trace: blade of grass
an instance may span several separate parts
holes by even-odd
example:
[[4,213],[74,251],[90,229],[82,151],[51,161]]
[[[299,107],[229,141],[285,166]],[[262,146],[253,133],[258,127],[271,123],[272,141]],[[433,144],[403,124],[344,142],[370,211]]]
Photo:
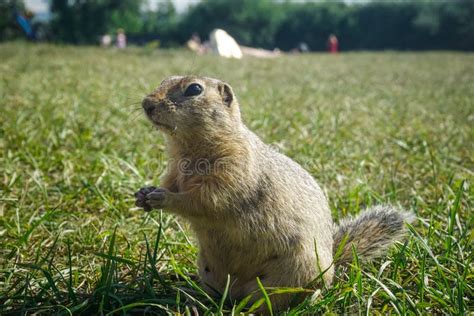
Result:
[[223,307],[228,294],[228,292],[230,284],[230,275],[227,275],[227,279],[225,289],[224,287],[224,291],[222,294],[221,300],[220,300],[218,308],[217,313],[221,315],[224,315],[223,311]]
[[272,316],[273,316],[273,312],[272,305],[271,301],[262,283],[259,277],[257,277],[256,280],[261,292],[262,292],[263,296],[265,300],[266,305],[268,309],[269,314]]

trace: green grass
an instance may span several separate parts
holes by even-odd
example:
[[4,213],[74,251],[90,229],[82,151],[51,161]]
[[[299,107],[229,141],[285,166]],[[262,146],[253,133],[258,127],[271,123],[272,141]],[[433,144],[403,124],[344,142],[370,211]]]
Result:
[[[333,56],[318,54],[282,57],[274,60],[246,59],[239,61],[208,56],[198,57],[184,51],[111,50],[11,43],[0,46],[0,314],[60,313],[167,314],[217,314],[240,311],[246,304],[207,296],[197,284],[195,263],[197,247],[185,221],[158,211],[146,214],[133,206],[133,193],[144,184],[157,184],[166,162],[162,137],[153,130],[140,111],[140,100],[166,77],[175,74],[197,74],[220,78],[230,83],[240,100],[244,121],[260,136],[303,165],[326,190],[335,220],[377,203],[393,203],[414,211],[421,220],[413,226],[407,243],[396,245],[385,258],[360,266],[357,259],[348,268],[338,268],[333,287],[314,292],[305,302],[288,312],[292,315],[308,313],[409,314],[465,314],[474,311],[473,195],[474,151],[474,55],[448,52],[430,53],[350,53]],[[264,289],[268,296],[260,304],[268,304],[275,289]]]

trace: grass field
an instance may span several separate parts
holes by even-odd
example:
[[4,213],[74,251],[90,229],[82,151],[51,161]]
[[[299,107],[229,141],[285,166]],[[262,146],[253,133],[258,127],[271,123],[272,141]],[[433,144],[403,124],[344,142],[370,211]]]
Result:
[[361,211],[365,206],[380,203],[393,203],[414,211],[419,218],[406,243],[396,245],[386,257],[361,267],[356,261],[350,267],[337,269],[337,277],[332,287],[315,294],[287,314],[355,313],[362,314],[465,314],[474,312],[473,204],[474,138],[474,55],[459,53],[350,53],[333,56],[318,54],[282,57],[274,60],[246,59],[241,61],[220,59],[212,56],[198,57],[184,51],[149,51],[141,48],[122,51],[12,43],[0,45],[0,314],[60,313],[65,314],[172,314],[178,312],[186,315],[238,313],[242,306],[222,298],[207,298],[196,282],[195,258],[198,251],[185,221],[158,211],[146,214],[133,206],[133,193],[144,184],[157,184],[166,162],[163,156],[163,139],[149,124],[140,110],[140,100],[167,76],[177,74],[197,74],[220,78],[230,83],[240,100],[244,121],[260,136],[303,165],[325,188],[335,220]]

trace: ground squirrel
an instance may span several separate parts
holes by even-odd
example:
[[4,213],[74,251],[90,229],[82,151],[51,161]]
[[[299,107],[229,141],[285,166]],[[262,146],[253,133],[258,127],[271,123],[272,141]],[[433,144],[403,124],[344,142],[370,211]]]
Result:
[[[229,274],[231,279],[229,294],[231,299],[238,300],[258,289],[257,276],[265,287],[304,287],[314,283],[319,275],[328,286],[333,280],[334,265],[352,260],[352,245],[356,248],[360,258],[370,259],[381,253],[396,240],[400,240],[405,232],[404,223],[414,219],[411,213],[397,210],[388,205],[371,208],[354,219],[345,219],[338,225],[334,225],[325,195],[311,175],[294,161],[265,144],[242,123],[238,102],[230,85],[215,79],[191,76],[174,76],[163,81],[160,86],[143,100],[142,105],[147,116],[158,129],[164,132],[170,159],[167,173],[163,176],[160,188],[150,187],[141,188],[135,195],[137,206],[150,210],[154,208],[161,208],[176,214],[188,220],[198,240],[200,252],[198,261],[199,273],[203,285],[211,294],[224,291]],[[271,296],[273,308],[281,310],[289,305],[290,299],[288,295]],[[332,257],[342,242],[342,252],[337,259]]]

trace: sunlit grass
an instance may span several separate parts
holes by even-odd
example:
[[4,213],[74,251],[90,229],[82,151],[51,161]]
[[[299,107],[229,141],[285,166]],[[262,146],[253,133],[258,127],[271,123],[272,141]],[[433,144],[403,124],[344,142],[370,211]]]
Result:
[[[300,163],[316,177],[328,195],[335,219],[357,213],[367,205],[384,202],[397,204],[414,211],[420,219],[411,229],[410,238],[379,261],[362,265],[356,260],[348,268],[339,268],[333,287],[312,293],[306,301],[293,309],[290,314],[332,312],[336,313],[463,314],[473,311],[473,229],[474,55],[458,53],[354,53],[332,56],[321,54],[282,57],[274,60],[225,60],[210,56],[199,57],[184,51],[152,51],[133,49],[124,52],[94,48],[64,47],[42,45],[2,44],[0,48],[0,314],[44,312],[79,313],[151,313],[214,314],[243,311],[246,304],[208,296],[199,286],[195,265],[197,249],[185,221],[160,212],[145,213],[133,207],[133,192],[145,184],[157,184],[165,165],[163,139],[145,120],[140,110],[140,100],[166,77],[175,74],[197,74],[220,78],[230,83],[240,100],[244,121],[260,136]],[[269,299],[279,291],[299,292],[303,289],[266,289]]]

